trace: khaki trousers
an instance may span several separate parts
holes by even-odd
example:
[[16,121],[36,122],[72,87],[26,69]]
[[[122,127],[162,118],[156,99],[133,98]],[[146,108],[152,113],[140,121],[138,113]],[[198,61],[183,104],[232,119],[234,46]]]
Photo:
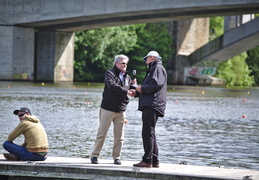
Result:
[[93,151],[91,155],[91,157],[98,157],[102,148],[108,131],[112,121],[114,125],[114,131],[113,129],[114,137],[114,142],[112,154],[113,159],[120,159],[121,151],[123,143],[124,137],[124,127],[125,113],[119,113],[106,110],[101,108],[99,114],[99,120],[100,122],[97,134]]

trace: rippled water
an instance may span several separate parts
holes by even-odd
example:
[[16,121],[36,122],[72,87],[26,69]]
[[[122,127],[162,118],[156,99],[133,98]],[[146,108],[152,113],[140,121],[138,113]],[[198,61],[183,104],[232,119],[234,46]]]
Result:
[[[239,88],[233,89],[227,88],[174,86],[168,88],[166,116],[159,119],[156,128],[156,132],[158,140],[160,159],[161,162],[175,164],[185,160],[192,165],[221,166],[237,168],[259,169],[259,119],[258,115],[259,103],[259,88]],[[50,148],[49,156],[83,157],[91,154],[99,122],[98,117],[99,109],[103,88],[103,84],[85,83],[46,83],[16,82],[0,81],[0,141],[4,142],[9,133],[18,124],[18,118],[12,114],[14,109],[26,106],[30,108],[33,114],[39,117],[47,132],[51,149]],[[130,98],[131,100],[128,106],[127,113],[128,124],[125,127],[125,139],[122,154],[122,160],[133,160],[137,162],[140,160],[143,154],[141,134],[141,112],[137,111],[138,99]],[[113,143],[112,125],[101,153],[100,162],[103,157],[112,159],[111,154]],[[23,139],[18,137],[16,143],[22,143]],[[1,146],[0,153],[6,152]]]

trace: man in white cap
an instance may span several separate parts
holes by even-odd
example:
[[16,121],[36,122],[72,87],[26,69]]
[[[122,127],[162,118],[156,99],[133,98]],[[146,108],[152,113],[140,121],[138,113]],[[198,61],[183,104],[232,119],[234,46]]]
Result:
[[155,132],[155,128],[158,117],[163,117],[164,115],[166,104],[167,79],[167,74],[165,69],[163,66],[160,55],[155,51],[151,51],[143,58],[145,61],[149,68],[141,86],[136,87],[136,91],[133,93],[135,97],[139,97],[139,103],[138,110],[142,111],[142,123],[143,121],[142,130],[142,136],[144,152],[145,152],[141,162],[140,162],[132,166],[139,167],[154,167],[159,168],[158,149],[157,142]]

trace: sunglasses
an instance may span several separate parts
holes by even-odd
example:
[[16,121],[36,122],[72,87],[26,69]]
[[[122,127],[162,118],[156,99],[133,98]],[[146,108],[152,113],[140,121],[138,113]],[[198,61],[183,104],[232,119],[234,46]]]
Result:
[[128,65],[128,63],[122,62],[124,63],[120,63],[118,64]]
[[20,114],[17,116],[21,117],[25,115],[26,114]]

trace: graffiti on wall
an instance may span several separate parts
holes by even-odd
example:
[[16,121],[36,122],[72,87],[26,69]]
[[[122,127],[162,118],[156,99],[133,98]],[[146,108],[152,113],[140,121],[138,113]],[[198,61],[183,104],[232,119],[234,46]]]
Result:
[[216,73],[217,68],[215,67],[207,67],[193,66],[193,67],[185,69],[185,84],[196,85],[224,85],[226,80],[214,77],[213,77]]
[[217,67],[216,69],[216,67],[206,67],[194,66],[190,67],[192,68],[188,68],[186,76],[187,75],[189,77],[194,77],[198,78],[203,77],[212,76],[216,74]]
[[31,75],[27,72],[20,72],[22,73],[14,74],[13,78],[16,80],[32,80],[33,79],[32,75]]

